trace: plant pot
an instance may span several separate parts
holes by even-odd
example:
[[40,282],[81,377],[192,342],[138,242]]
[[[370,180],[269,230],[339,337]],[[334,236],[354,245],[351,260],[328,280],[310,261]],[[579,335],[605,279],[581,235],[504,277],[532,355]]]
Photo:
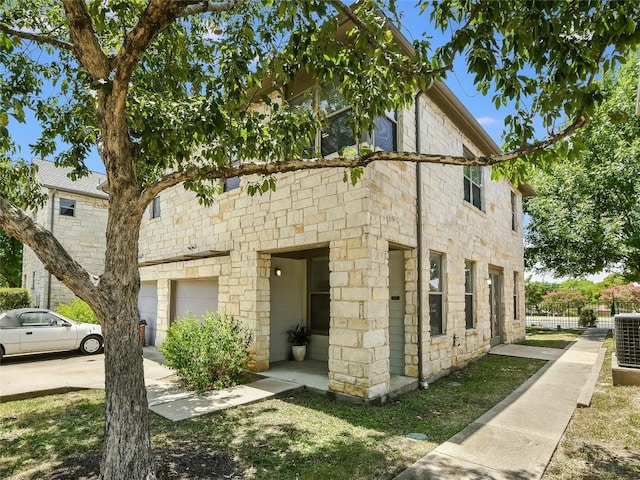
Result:
[[296,346],[298,345],[293,345],[292,348],[292,352],[293,356],[296,361],[303,361],[305,357],[306,353],[306,345]]

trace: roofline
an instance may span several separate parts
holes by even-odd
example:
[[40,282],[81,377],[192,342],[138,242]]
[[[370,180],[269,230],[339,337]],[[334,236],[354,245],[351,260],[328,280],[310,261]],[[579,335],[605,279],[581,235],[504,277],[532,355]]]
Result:
[[95,198],[103,199],[107,200],[110,196],[106,194],[100,194],[99,192],[93,193],[65,188],[54,185],[46,184],[41,183],[41,186],[50,190],[54,190],[58,192],[73,193],[73,194],[85,196]]

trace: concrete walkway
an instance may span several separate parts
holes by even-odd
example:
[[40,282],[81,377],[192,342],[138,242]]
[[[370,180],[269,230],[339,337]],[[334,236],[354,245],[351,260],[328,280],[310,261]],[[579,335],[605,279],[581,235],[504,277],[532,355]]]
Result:
[[602,345],[608,329],[590,329],[564,350],[559,350],[558,359],[546,358],[553,355],[552,349],[511,345],[506,345],[495,349],[491,353],[533,357],[551,361],[508,397],[463,430],[397,476],[395,480],[459,479],[532,480],[541,478],[579,402],[589,402],[604,356]]

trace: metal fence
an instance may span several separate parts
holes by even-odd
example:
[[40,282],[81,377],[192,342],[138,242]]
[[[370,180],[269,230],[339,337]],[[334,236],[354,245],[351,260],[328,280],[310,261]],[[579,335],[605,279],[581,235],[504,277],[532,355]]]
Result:
[[580,328],[579,319],[580,313],[586,309],[591,309],[595,314],[597,328],[614,328],[614,314],[623,313],[640,312],[640,303],[634,302],[617,302],[604,305],[606,304],[591,304],[591,305],[568,303],[541,303],[537,305],[526,305],[526,322],[527,326],[547,328]]

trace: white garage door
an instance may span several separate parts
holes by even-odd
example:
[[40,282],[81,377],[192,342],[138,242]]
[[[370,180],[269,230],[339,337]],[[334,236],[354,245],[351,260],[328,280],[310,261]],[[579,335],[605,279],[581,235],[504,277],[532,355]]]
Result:
[[404,375],[405,363],[404,359],[405,355],[404,351],[405,347],[405,328],[404,324],[405,312],[405,287],[404,264],[404,251],[389,251],[389,292],[390,296],[389,305],[389,336],[390,358],[390,374]]
[[141,282],[138,303],[138,307],[140,318],[145,320],[147,323],[145,334],[147,345],[155,345],[156,334],[157,330],[157,286],[156,282]]
[[218,304],[218,282],[217,278],[207,278],[209,279],[186,280],[178,280],[173,283],[174,289],[173,293],[174,305],[172,319],[183,317],[189,310],[195,317],[199,318],[207,312],[216,312]]

